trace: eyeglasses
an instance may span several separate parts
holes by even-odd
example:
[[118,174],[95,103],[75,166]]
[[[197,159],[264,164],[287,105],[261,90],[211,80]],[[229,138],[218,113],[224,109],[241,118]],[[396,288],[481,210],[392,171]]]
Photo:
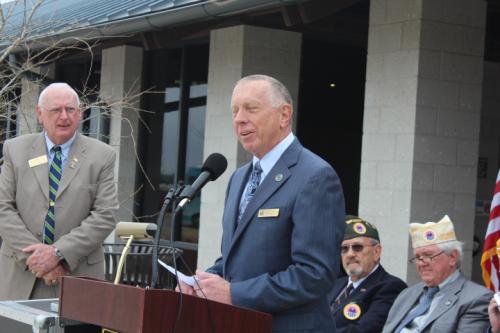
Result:
[[51,114],[55,115],[59,115],[60,114],[65,110],[67,114],[71,115],[72,114],[76,113],[79,109],[78,108],[70,107],[66,107],[62,108],[55,108],[51,109],[43,108]]
[[411,263],[415,263],[418,262],[428,264],[432,262],[434,258],[444,253],[444,251],[443,251],[431,256],[422,256],[414,257],[409,260]]
[[365,247],[369,247],[374,245],[353,244],[351,245],[342,245],[341,248],[341,254],[345,254],[349,252],[349,249],[352,249],[353,252],[358,253],[363,251]]

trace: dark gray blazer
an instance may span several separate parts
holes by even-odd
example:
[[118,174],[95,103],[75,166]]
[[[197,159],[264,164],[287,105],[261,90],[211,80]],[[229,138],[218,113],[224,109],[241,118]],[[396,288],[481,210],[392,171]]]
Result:
[[[251,162],[240,168],[232,175],[227,189],[223,223],[222,255],[208,271],[218,274],[231,283],[231,296],[233,304],[273,314],[273,332],[335,332],[335,325],[328,306],[327,295],[339,270],[339,250],[345,227],[344,221],[345,215],[344,199],[340,180],[330,165],[304,147],[295,139],[262,182],[247,207],[238,226],[236,222],[240,198],[252,168]],[[269,209],[278,209],[280,213],[269,214],[277,216],[259,217],[259,212],[269,212]]]
[[[429,317],[421,333],[466,333],[485,332],[489,326],[488,312],[487,309],[492,296],[492,292],[484,287],[468,280],[461,274],[459,278],[446,287],[445,294]],[[388,317],[382,333],[389,333],[393,332],[404,317],[411,309],[422,294],[424,284],[420,283],[402,291],[395,301],[389,313]]]

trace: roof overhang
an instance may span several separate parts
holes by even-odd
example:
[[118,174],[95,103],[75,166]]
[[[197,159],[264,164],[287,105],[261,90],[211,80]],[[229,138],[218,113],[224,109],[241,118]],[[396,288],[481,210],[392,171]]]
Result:
[[[141,1],[133,0],[109,1],[79,0],[45,0],[33,18],[33,24],[30,28],[29,40],[33,42],[29,47],[42,47],[52,43],[57,43],[61,45],[74,43],[80,40],[87,40],[111,38],[130,35],[148,31],[157,31],[167,28],[223,18],[249,12],[271,9],[271,8],[307,2],[312,0],[185,0]],[[13,19],[18,19],[9,25],[11,29],[20,26],[23,18],[22,7]],[[100,9],[107,9],[107,14],[100,13]],[[100,7],[92,9],[92,4]],[[17,53],[24,48],[16,48]],[[62,4],[66,7],[58,8]],[[16,37],[12,33],[10,37]]]

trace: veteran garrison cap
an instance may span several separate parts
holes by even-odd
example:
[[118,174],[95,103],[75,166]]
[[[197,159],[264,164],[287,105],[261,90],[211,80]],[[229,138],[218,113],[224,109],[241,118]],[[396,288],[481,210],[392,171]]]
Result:
[[345,223],[346,223],[346,227],[344,236],[344,240],[346,240],[358,237],[367,237],[375,239],[380,242],[378,231],[376,227],[372,224],[364,220],[357,216],[351,215],[347,215]]
[[412,247],[415,248],[447,242],[457,240],[456,235],[454,231],[454,227],[452,221],[446,214],[441,220],[437,222],[415,223],[410,223],[409,228],[410,233],[412,240]]

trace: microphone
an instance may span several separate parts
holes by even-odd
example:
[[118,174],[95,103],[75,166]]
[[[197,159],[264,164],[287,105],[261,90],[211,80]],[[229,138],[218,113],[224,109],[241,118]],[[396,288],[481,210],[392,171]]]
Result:
[[115,285],[119,284],[121,277],[126,258],[130,250],[131,244],[134,240],[145,240],[153,238],[156,232],[157,228],[155,224],[148,223],[126,222],[119,222],[116,226],[116,233],[119,237],[124,238],[128,238],[128,240],[124,247],[117,266],[116,271],[114,282]]
[[152,223],[127,222],[119,222],[116,226],[116,232],[117,236],[121,237],[121,238],[133,236],[134,240],[143,240],[152,239],[155,235],[157,229],[157,225]]
[[227,166],[227,160],[222,154],[218,153],[212,153],[205,161],[201,169],[202,171],[196,180],[190,186],[186,186],[179,196],[182,199],[177,207],[177,211],[181,209],[193,199],[193,198],[201,189],[208,181],[214,181],[226,170]]

